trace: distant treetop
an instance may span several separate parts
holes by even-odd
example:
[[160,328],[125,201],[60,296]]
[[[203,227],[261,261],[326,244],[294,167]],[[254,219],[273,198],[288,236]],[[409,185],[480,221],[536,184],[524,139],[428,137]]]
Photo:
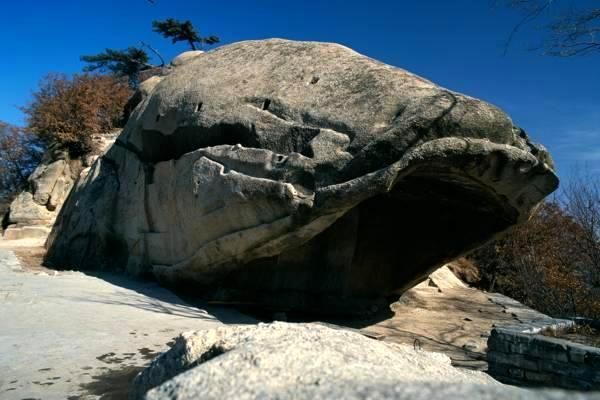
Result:
[[181,21],[171,18],[162,21],[158,20],[153,21],[153,31],[161,34],[166,38],[170,38],[173,43],[182,41],[187,42],[192,50],[197,50],[196,44],[199,44],[200,49],[204,49],[204,45],[210,45],[219,43],[220,39],[216,36],[212,35],[207,37],[201,37],[189,20]]

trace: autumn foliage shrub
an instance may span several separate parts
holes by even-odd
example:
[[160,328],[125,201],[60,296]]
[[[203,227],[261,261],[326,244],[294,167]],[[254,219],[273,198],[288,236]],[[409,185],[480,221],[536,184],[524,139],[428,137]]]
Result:
[[[560,317],[569,317],[578,316],[592,318],[600,318],[600,290],[595,279],[598,267],[585,251],[584,246],[589,247],[595,244],[600,250],[600,238],[597,231],[593,233],[570,211],[572,207],[566,195],[567,202],[562,204],[556,201],[542,203],[529,221],[512,229],[508,234],[478,250],[469,257],[479,267],[482,278],[479,284],[482,289],[503,293],[535,309],[550,315]],[[598,214],[592,219],[599,218]]]
[[62,74],[50,74],[43,79],[38,88],[33,94],[33,99],[23,110],[27,116],[27,128],[41,139],[48,143],[58,143],[64,146],[74,156],[78,156],[94,151],[94,146],[93,136],[111,131],[119,127],[122,123],[124,106],[133,92],[125,80],[111,76],[90,74],[74,75],[71,79]]

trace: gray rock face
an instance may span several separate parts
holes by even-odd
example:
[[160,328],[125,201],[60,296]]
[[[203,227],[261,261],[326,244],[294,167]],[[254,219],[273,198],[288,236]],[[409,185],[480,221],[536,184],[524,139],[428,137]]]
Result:
[[134,381],[130,395],[132,400],[197,399],[362,399],[366,398],[381,399],[516,399],[567,398],[566,394],[538,393],[503,386],[484,373],[453,368],[445,355],[417,350],[410,346],[389,344],[371,339],[354,332],[333,329],[317,324],[300,324],[274,323],[255,326],[226,327],[208,331],[184,334],[178,338],[173,348],[153,361],[150,366],[139,374]]
[[[29,188],[18,194],[11,204],[8,216],[9,225],[4,233],[4,239],[10,240],[15,239],[45,237],[49,234],[62,206],[80,173],[88,171],[84,168],[91,165],[98,155],[90,155],[87,160],[71,159],[67,153],[56,146],[52,146],[45,154],[40,164],[28,179],[29,183]],[[106,150],[116,138],[115,134],[107,134],[95,138],[99,154]]]
[[134,112],[115,145],[95,163],[89,175],[78,183],[49,239],[48,263],[67,268],[120,268],[134,274],[151,275],[165,283],[186,287],[217,302],[258,305],[279,311],[364,312],[388,303],[441,265],[528,217],[532,208],[558,185],[548,153],[533,143],[498,107],[445,89],[403,70],[386,65],[335,44],[270,40],[236,43],[196,56],[156,80]]

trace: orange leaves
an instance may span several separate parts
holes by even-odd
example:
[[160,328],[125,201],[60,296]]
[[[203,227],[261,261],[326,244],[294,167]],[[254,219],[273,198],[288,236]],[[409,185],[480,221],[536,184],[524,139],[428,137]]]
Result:
[[556,316],[583,316],[596,318],[600,316],[600,294],[589,279],[589,270],[595,268],[583,248],[587,234],[584,226],[570,213],[568,204],[564,207],[555,202],[544,202],[537,210],[528,222],[514,228],[502,238],[478,250],[473,256],[482,274],[485,288],[492,291],[499,291],[520,301],[542,312]]
[[127,83],[120,79],[104,75],[74,75],[72,79],[60,74],[51,74],[46,76],[33,96],[32,102],[22,110],[27,114],[28,128],[42,139],[48,142],[57,142],[69,149],[74,156],[84,154],[93,151],[92,135],[108,132],[120,126],[124,107],[132,92]]

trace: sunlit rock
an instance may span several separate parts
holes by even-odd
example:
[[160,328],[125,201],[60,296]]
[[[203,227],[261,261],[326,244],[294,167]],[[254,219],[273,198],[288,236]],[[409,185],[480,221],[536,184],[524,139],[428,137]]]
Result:
[[528,139],[500,109],[479,100],[445,89],[406,71],[383,64],[337,44],[267,40],[242,42],[207,52],[173,69],[153,86],[132,114],[128,124],[111,149],[94,164],[89,174],[77,183],[49,239],[48,263],[58,267],[86,269],[120,269],[136,275],[147,275],[220,303],[257,306],[282,311],[363,313],[387,304],[446,262],[482,244],[530,215],[532,208],[559,185],[548,152]]

